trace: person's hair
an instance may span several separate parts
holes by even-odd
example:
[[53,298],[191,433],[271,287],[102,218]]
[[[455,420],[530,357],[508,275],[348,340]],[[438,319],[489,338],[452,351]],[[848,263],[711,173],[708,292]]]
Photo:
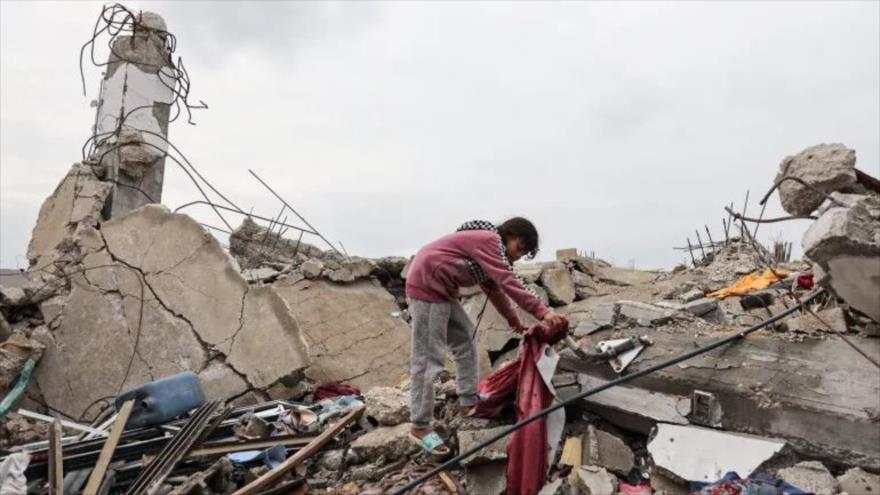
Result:
[[501,236],[503,242],[506,244],[508,239],[513,238],[518,238],[523,242],[526,252],[526,256],[529,260],[535,257],[539,249],[539,238],[537,230],[530,220],[520,217],[515,217],[507,220],[497,227],[498,234]]

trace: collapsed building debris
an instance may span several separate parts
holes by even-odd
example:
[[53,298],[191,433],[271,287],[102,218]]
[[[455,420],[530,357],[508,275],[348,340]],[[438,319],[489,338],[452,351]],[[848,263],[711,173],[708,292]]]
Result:
[[[284,205],[276,218],[245,212],[211,186],[167,140],[172,108],[189,112],[187,77],[180,61],[171,60],[172,37],[160,16],[107,6],[101,18],[115,33],[98,109],[98,123],[83,161],[73,165],[41,208],[28,249],[28,284],[0,288],[0,466],[10,493],[41,492],[59,483],[48,474],[64,473],[63,487],[71,493],[134,491],[172,493],[398,493],[436,465],[409,438],[408,376],[410,339],[405,295],[407,258],[366,259],[340,252],[257,175],[250,173]],[[817,493],[876,493],[880,468],[879,340],[880,294],[880,193],[875,180],[855,168],[855,153],[840,145],[819,145],[783,161],[775,183],[785,210],[798,218],[817,217],[803,239],[806,261],[789,261],[789,247],[769,250],[754,239],[761,221],[730,210],[721,237],[706,227],[687,248],[692,263],[669,272],[618,267],[574,249],[559,250],[555,261],[517,264],[514,269],[541,299],[572,319],[573,350],[560,342],[554,377],[542,377],[557,403],[658,366],[694,348],[728,338],[739,343],[646,374],[568,405],[565,422],[551,423],[544,494],[683,493],[768,481]],[[506,438],[485,446],[520,416],[508,403],[491,419],[464,417],[458,411],[451,365],[437,390],[437,429],[458,454],[475,450],[475,454],[419,486],[419,493],[499,494],[508,491],[508,464],[514,458]],[[461,302],[475,322],[482,378],[515,360],[523,341],[478,290],[461,293]],[[172,210],[160,205],[165,162],[185,169],[205,197]],[[211,208],[229,230],[229,249],[182,209],[199,205]],[[201,395],[188,392],[189,404],[146,392],[167,385],[186,372]],[[130,398],[175,412],[144,424]],[[816,282],[830,292],[808,292]],[[525,325],[539,323],[520,310]],[[175,84],[158,86],[161,73]],[[288,212],[305,226],[287,223]],[[236,228],[224,214],[242,219]]]

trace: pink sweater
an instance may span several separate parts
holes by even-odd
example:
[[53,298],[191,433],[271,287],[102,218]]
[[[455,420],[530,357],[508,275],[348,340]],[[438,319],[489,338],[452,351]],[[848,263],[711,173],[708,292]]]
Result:
[[443,302],[457,299],[459,288],[477,285],[477,281],[468,261],[476,262],[488,278],[479,285],[496,308],[512,327],[520,327],[521,323],[511,303],[510,299],[540,321],[549,310],[538,298],[526,289],[510,268],[508,261],[504,256],[501,238],[497,233],[486,230],[468,230],[447,235],[423,247],[416,255],[408,271],[406,281],[406,294],[409,298],[432,302]]

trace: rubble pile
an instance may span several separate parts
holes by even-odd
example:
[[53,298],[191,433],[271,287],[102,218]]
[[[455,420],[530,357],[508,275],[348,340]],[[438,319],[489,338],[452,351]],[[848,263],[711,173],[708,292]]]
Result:
[[[126,108],[152,108],[149,119],[102,130],[85,159],[73,165],[41,207],[28,249],[28,284],[0,290],[0,493],[59,491],[101,493],[124,491],[175,494],[281,493],[378,494],[395,490],[438,464],[408,437],[410,336],[405,291],[408,258],[366,259],[308,243],[321,236],[311,226],[292,237],[264,218],[232,208],[242,219],[224,248],[203,223],[159,204],[167,147],[168,103],[149,91],[165,93],[141,59],[172,68],[164,20],[146,12],[129,19],[138,32],[120,36],[104,82],[99,114],[119,115]],[[515,272],[539,298],[571,319],[570,337],[557,344],[550,369],[540,369],[560,402],[634,372],[653,371],[568,405],[559,445],[553,447],[543,494],[720,493],[748,489],[753,493],[877,493],[880,489],[880,429],[880,182],[855,168],[855,152],[841,145],[818,145],[783,160],[775,184],[783,206],[793,217],[814,219],[803,240],[805,261],[782,261],[754,241],[744,212],[725,222],[724,241],[698,242],[701,259],[667,272],[618,267],[573,249],[558,250],[554,261],[516,264]],[[494,495],[506,492],[507,438],[484,447],[412,492]],[[461,415],[450,361],[437,388],[436,429],[456,454],[480,446],[519,417],[512,403],[492,420]],[[518,357],[524,337],[514,332],[477,287],[461,291],[460,302],[476,324],[481,379]],[[758,325],[762,330],[726,347],[656,371],[648,368]],[[123,73],[149,90],[129,94]],[[127,15],[124,6],[107,6],[104,15]],[[774,321],[809,297],[799,311]],[[539,323],[517,310],[525,326]]]

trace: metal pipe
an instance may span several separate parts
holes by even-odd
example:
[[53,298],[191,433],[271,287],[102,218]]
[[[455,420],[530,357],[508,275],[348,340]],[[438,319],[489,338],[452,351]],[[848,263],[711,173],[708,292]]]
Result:
[[392,495],[403,495],[432,477],[456,465],[462,460],[468,457],[528,424],[543,418],[555,411],[595,394],[677,364],[743,338],[750,334],[794,313],[804,305],[823,293],[824,289],[820,288],[808,295],[795,306],[738,333],[705,346],[696,349],[666,361],[608,382],[578,394],[516,423],[466,451],[436,467],[392,493]]

